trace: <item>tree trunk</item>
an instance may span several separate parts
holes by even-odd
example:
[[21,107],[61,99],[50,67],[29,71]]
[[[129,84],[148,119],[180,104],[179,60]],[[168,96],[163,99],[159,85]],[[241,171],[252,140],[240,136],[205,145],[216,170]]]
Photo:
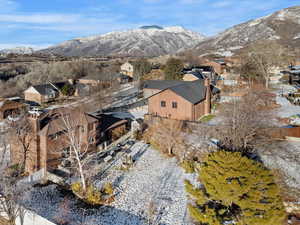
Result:
[[81,180],[82,188],[84,195],[86,194],[86,188],[87,190],[86,186],[86,183],[83,171],[82,165],[80,161],[80,160],[78,161],[79,167],[79,171]]

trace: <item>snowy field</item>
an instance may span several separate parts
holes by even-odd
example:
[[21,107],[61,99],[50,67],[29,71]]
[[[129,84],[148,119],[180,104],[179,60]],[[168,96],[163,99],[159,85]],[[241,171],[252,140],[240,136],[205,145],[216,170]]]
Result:
[[[26,194],[25,205],[42,216],[52,221],[63,218],[71,222],[72,225],[82,224],[93,225],[141,225],[148,224],[149,214],[152,219],[152,224],[169,225],[186,225],[190,224],[186,210],[187,198],[183,183],[184,179],[188,177],[178,165],[175,159],[166,158],[157,151],[147,147],[144,143],[138,143],[133,146],[132,152],[138,153],[135,157],[136,161],[135,165],[128,171],[123,171],[114,169],[111,174],[103,179],[111,181],[118,186],[116,194],[115,200],[110,207],[105,207],[84,209],[79,201],[74,199],[71,194],[65,194],[54,185],[50,185],[45,187],[38,187]],[[63,207],[63,202],[68,202],[67,207]],[[66,212],[61,208],[67,208]]]

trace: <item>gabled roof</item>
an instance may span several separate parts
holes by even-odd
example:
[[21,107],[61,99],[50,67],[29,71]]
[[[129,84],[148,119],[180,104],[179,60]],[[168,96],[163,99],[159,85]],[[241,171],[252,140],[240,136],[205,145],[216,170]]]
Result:
[[[205,99],[206,93],[206,88],[204,84],[204,80],[202,79],[198,79],[200,80],[192,81],[177,81],[173,82],[167,81],[157,81],[155,82],[151,81],[150,83],[152,88],[162,90],[160,91],[170,90],[183,98],[193,104],[200,102]],[[210,85],[211,90],[212,94],[216,94],[216,93],[220,92],[219,89],[212,85]],[[159,82],[163,82],[160,85]]]
[[165,90],[166,89],[175,85],[183,84],[181,83],[185,81],[171,80],[147,80],[146,82],[145,80],[144,88],[149,89]]
[[[54,109],[48,112],[44,115],[42,120],[40,121],[44,123],[45,124],[41,124],[41,129],[40,134],[45,135],[49,135],[54,134],[60,131],[64,130],[65,126],[66,126],[64,121],[62,118],[63,115],[70,115],[69,119],[68,120],[77,122],[74,122],[74,125],[83,125],[84,121],[90,124],[98,121],[98,119],[91,115],[87,114],[87,113],[68,108],[60,108],[58,109]],[[70,121],[71,125],[73,125]],[[64,118],[67,119],[68,117]]]
[[66,83],[67,82],[56,82],[58,83],[54,83],[50,84],[51,83],[38,85],[31,86],[42,95],[46,95],[50,93],[48,92],[52,90],[58,91],[61,90]]
[[189,71],[185,72],[185,75],[191,74],[197,78],[200,79],[205,79],[205,76],[199,72],[197,71]]

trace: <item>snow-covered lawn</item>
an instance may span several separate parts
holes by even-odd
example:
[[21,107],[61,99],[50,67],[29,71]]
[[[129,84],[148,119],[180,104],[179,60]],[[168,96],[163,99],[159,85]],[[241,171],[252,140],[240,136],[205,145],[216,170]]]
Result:
[[281,107],[276,109],[276,112],[279,117],[289,117],[300,113],[300,106],[294,105],[288,101],[285,97],[277,96],[276,97],[276,101]]
[[[105,207],[84,209],[80,203],[70,194],[64,194],[58,189],[56,185],[51,185],[44,187],[36,187],[30,192],[26,194],[25,205],[34,211],[52,221],[58,218],[63,218],[71,222],[72,225],[82,224],[95,225],[141,225],[148,224],[147,221],[151,204],[155,209],[154,216],[155,224],[168,225],[179,225],[190,224],[186,208],[187,198],[183,182],[185,178],[189,178],[177,164],[176,160],[164,157],[157,151],[151,148],[148,148],[146,144],[139,142],[132,147],[133,157],[137,161],[129,171],[122,171],[114,168],[110,174],[104,178],[104,182],[111,181],[117,186],[115,200],[110,207]],[[62,210],[64,199],[67,203],[67,210]]]

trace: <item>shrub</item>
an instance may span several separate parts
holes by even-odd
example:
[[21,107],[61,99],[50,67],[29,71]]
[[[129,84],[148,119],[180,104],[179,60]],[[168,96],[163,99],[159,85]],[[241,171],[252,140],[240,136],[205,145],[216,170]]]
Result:
[[114,191],[113,187],[111,183],[106,183],[102,189],[101,190],[97,189],[94,185],[91,184],[87,185],[87,188],[86,193],[83,193],[82,186],[80,182],[76,182],[71,185],[71,188],[73,192],[76,196],[80,198],[85,202],[92,205],[102,205],[108,203],[108,199],[113,196]]
[[213,119],[214,117],[215,119],[215,115],[209,114],[211,115],[206,115],[200,118],[200,122],[205,123],[206,123]]
[[199,179],[203,186],[200,188],[195,188],[188,182],[186,182],[186,189],[195,201],[194,203],[189,205],[188,208],[191,216],[197,221],[204,224],[223,224],[227,221],[235,221],[235,224],[241,225],[243,224],[278,225],[282,224],[286,216],[284,209],[283,202],[280,195],[280,191],[274,180],[273,174],[260,163],[247,158],[238,152],[219,151],[208,154],[205,158],[200,167],[199,174]]
[[104,192],[108,195],[112,195],[114,192],[113,185],[110,183],[106,183],[104,186]]
[[73,86],[69,84],[66,84],[62,87],[61,91],[64,96],[71,96],[73,95],[75,90],[74,90]]
[[196,162],[189,160],[185,160],[181,163],[181,167],[185,170],[186,173],[193,173],[195,172],[194,163]]

